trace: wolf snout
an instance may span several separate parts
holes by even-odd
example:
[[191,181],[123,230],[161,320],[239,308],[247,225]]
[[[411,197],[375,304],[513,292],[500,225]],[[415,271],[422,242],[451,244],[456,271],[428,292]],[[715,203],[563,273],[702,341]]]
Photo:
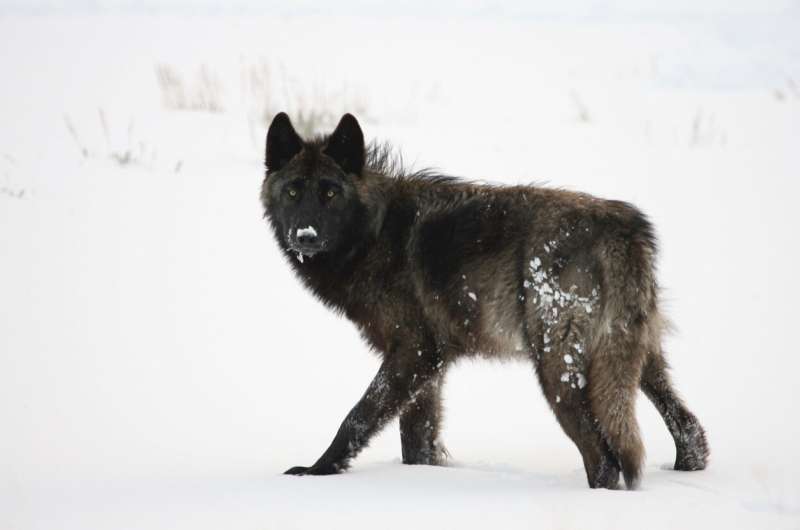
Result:
[[303,245],[315,245],[319,242],[318,234],[315,228],[309,225],[309,226],[303,228],[299,228],[296,230],[295,239],[298,244]]
[[293,249],[306,255],[311,256],[323,249],[325,241],[322,239],[314,226],[309,225],[307,226],[299,227],[290,232],[290,245]]

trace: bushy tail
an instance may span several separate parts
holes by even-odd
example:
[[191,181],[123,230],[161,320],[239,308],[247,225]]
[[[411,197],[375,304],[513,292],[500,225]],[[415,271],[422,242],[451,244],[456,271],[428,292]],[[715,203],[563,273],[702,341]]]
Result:
[[592,410],[599,424],[601,432],[620,465],[627,488],[635,489],[639,483],[644,456],[644,449],[640,436],[635,414],[635,405],[642,363],[623,352],[610,350],[606,353],[600,353],[592,360],[589,379]]
[[644,456],[644,451],[635,414],[635,404],[643,368],[650,351],[660,342],[661,320],[657,305],[657,287],[654,275],[655,242],[650,225],[639,213],[633,210],[628,233],[607,239],[600,254],[603,306],[601,323],[593,345],[589,377],[589,392],[592,408],[601,431],[620,464],[628,489],[635,489],[639,482]]

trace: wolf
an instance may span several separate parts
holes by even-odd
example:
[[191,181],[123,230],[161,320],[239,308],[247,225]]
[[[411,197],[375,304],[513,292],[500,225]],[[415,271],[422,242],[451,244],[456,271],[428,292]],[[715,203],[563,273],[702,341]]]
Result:
[[285,112],[273,118],[266,137],[266,171],[260,198],[279,247],[302,282],[327,306],[349,318],[381,360],[381,366],[360,400],[345,417],[328,448],[313,465],[292,467],[286,475],[323,475],[341,473],[386,423],[399,416],[403,463],[441,465],[448,455],[440,438],[442,419],[442,384],[449,365],[468,356],[529,359],[548,402],[565,434],[578,446],[590,488],[618,488],[620,471],[629,490],[639,485],[644,453],[633,406],[640,388],[660,412],[676,444],[675,470],[704,470],[709,454],[705,431],[671,385],[661,340],[667,324],[660,308],[656,275],[656,239],[649,219],[631,204],[543,186],[501,186],[470,182],[428,170],[408,171],[387,144],[366,144],[357,118],[345,113],[332,133],[306,140],[299,136]]

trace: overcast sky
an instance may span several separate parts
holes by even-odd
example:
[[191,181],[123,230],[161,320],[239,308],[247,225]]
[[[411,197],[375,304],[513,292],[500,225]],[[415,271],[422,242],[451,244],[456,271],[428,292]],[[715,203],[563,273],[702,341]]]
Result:
[[179,0],[0,0],[0,11],[5,12],[148,12],[239,13],[243,12],[286,15],[315,13],[322,14],[417,15],[450,15],[454,13],[470,16],[539,16],[594,17],[683,15],[752,14],[800,13],[800,0],[672,0],[668,2],[661,0],[577,0],[543,1],[513,0],[502,2],[482,0],[470,2],[447,0],[432,2],[428,0],[406,0],[391,2],[375,0],[338,0],[334,2],[323,2],[308,0],[201,0],[195,1]]

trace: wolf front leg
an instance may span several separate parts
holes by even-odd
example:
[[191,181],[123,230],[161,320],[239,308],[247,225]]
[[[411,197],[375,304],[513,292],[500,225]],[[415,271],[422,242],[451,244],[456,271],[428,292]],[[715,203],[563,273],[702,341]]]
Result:
[[448,453],[439,438],[442,416],[441,394],[444,376],[440,374],[433,378],[411,403],[404,409],[400,416],[400,428],[402,455],[402,463],[409,464],[440,465],[444,464]]
[[318,460],[310,467],[297,466],[287,470],[284,474],[297,475],[323,475],[339,473],[347,469],[351,461],[368,443],[370,439],[417,397],[426,391],[428,386],[432,384],[442,367],[442,363],[432,355],[403,355],[396,351],[391,357],[385,360],[364,395],[346,417],[328,448]]

